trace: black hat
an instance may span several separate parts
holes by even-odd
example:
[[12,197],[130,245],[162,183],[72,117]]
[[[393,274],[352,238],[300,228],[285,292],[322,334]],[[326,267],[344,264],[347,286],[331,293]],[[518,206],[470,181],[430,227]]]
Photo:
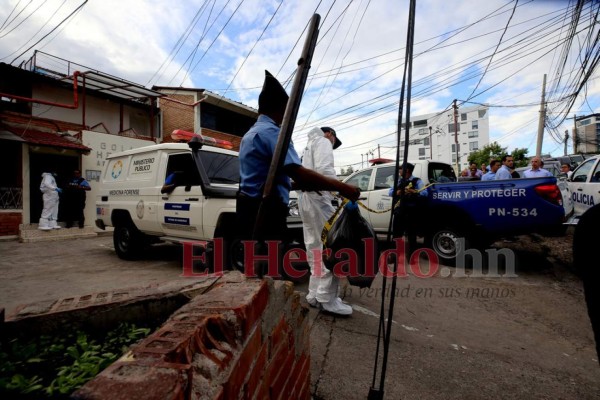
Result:
[[280,83],[269,71],[265,70],[265,78],[262,90],[259,96],[258,102],[259,106],[259,112],[263,113],[266,112],[276,112],[285,110],[289,97]]
[[336,133],[334,129],[329,127],[321,127],[321,130],[324,132],[329,132],[335,137],[335,141],[333,145],[333,149],[336,149],[342,145],[342,143],[337,137]]

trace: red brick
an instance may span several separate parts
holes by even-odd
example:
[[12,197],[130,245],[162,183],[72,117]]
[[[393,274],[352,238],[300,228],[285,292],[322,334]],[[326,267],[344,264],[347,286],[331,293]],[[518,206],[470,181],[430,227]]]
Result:
[[268,302],[269,296],[269,288],[266,280],[253,279],[237,284],[229,284],[216,288],[205,294],[197,297],[185,306],[186,311],[200,312],[201,310],[211,312],[221,312],[229,310],[233,311],[242,325],[242,340],[244,340],[255,324],[260,318]]
[[184,368],[170,367],[165,365],[161,367],[140,365],[133,362],[117,362],[81,388],[72,395],[74,399],[141,400],[183,400],[189,398],[190,390],[188,370]]
[[250,373],[255,357],[259,352],[261,348],[262,335],[260,326],[257,326],[246,343],[236,363],[231,371],[228,381],[224,386],[225,398],[238,398],[243,384],[246,382],[246,378]]
[[267,361],[268,349],[269,347],[268,342],[263,342],[259,355],[256,358],[249,377],[246,383],[244,390],[245,398],[248,399],[252,399],[256,393],[263,376],[265,369]]
[[277,376],[274,381],[272,381],[270,388],[270,394],[272,399],[290,399],[289,394],[284,393],[284,389],[288,380],[295,378],[290,374],[293,366],[295,355],[293,351],[288,353],[288,355],[283,363],[279,367],[279,372]]
[[275,348],[275,352],[272,358],[268,363],[264,376],[264,381],[271,383],[275,379],[279,372],[282,364],[286,359],[290,351],[286,348],[288,347],[283,345],[276,349]]
[[285,320],[283,315],[276,327],[273,329],[271,337],[271,344],[274,349],[278,348],[281,343],[288,341],[288,335],[290,330],[289,326]]
[[296,381],[293,386],[292,392],[299,393],[301,390],[304,384],[308,383],[310,386],[310,359],[308,355],[302,354],[298,360],[294,369],[294,376]]

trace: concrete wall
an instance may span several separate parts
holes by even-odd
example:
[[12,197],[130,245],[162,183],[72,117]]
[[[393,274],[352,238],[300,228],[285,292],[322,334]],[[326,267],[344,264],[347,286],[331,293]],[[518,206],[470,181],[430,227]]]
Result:
[[213,289],[196,297],[173,314],[164,325],[135,347],[130,352],[74,393],[73,398],[82,399],[257,399],[310,399],[310,348],[307,316],[308,310],[300,304],[300,296],[289,282],[245,278],[237,273],[230,273],[220,279]]

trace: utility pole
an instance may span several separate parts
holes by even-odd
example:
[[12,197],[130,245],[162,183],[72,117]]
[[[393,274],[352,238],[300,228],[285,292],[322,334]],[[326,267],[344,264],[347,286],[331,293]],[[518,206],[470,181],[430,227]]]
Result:
[[381,158],[380,151],[380,146],[378,143],[378,149],[377,147],[378,153],[378,158]]
[[573,154],[579,153],[578,152],[578,133],[576,121],[576,114],[574,114],[573,121],[574,119],[574,123],[573,138],[572,136],[573,142]]
[[540,113],[538,127],[537,145],[536,150],[536,156],[539,157],[541,156],[543,137],[545,122],[545,96],[546,78],[546,74],[544,74],[543,79],[543,85],[541,99],[540,109]]
[[429,135],[430,155],[430,159],[433,160],[432,153],[432,128],[433,127],[429,126]]
[[567,156],[567,149],[568,145],[569,133],[568,129],[566,130],[565,131],[564,148],[564,156]]
[[453,102],[454,114],[454,119],[455,139],[456,161],[456,167],[457,169],[455,173],[460,174],[461,169],[460,168],[460,155],[459,151],[458,132],[458,110],[457,101],[455,98]]
[[361,169],[364,168],[364,155],[365,154],[361,153]]

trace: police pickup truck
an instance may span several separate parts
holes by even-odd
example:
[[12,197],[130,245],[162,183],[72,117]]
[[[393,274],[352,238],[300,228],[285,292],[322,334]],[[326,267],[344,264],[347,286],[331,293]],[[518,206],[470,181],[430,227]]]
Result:
[[[193,138],[189,143],[167,143],[147,146],[109,155],[100,179],[100,191],[96,200],[96,224],[99,228],[114,227],[113,240],[116,253],[122,259],[136,259],[147,245],[163,241],[177,243],[196,241],[207,241],[209,245],[214,238],[223,238],[224,264],[231,267],[243,267],[243,259],[236,259],[235,226],[236,196],[239,185],[239,161],[237,152],[229,150],[233,146],[228,142],[177,130],[172,135],[175,139],[186,140]],[[287,225],[301,236],[301,220],[297,217],[290,217]],[[162,189],[166,181],[172,187],[168,190]],[[290,196],[292,203],[297,200]]]
[[[409,161],[416,166],[412,174],[422,179],[428,187],[426,210],[419,225],[419,236],[424,237],[426,246],[431,247],[443,260],[453,260],[460,249],[460,244],[464,242],[465,248],[485,246],[502,237],[537,232],[551,234],[564,232],[563,224],[565,217],[561,194],[556,177],[483,181],[440,182],[443,176],[456,180],[451,166],[445,163],[426,160]],[[380,239],[386,238],[389,227],[392,198],[388,193],[393,184],[395,163],[387,163],[373,166],[357,172],[343,181],[361,188],[361,201],[365,206],[360,208],[362,214],[371,224]]]
[[594,156],[583,161],[573,172],[568,180],[568,184],[573,204],[573,214],[568,220],[567,224],[577,224],[580,218],[587,210],[595,205],[600,203],[600,156]]

